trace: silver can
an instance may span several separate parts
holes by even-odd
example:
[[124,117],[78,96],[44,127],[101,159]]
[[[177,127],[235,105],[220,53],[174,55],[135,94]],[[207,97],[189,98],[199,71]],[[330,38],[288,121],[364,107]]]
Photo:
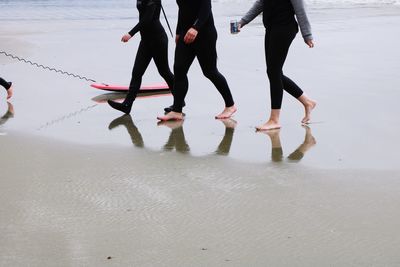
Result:
[[239,25],[237,20],[231,20],[230,23],[230,30],[231,34],[237,34],[239,31]]

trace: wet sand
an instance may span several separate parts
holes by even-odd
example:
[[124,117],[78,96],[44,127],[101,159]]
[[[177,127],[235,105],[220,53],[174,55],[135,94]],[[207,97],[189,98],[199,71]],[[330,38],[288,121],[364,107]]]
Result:
[[[285,95],[282,118],[283,129],[268,134],[254,133],[254,127],[266,119],[269,101],[263,56],[263,30],[259,20],[234,37],[228,33],[228,20],[247,9],[239,7],[228,15],[218,2],[214,8],[219,32],[219,66],[231,85],[239,110],[233,121],[217,121],[212,118],[221,110],[222,102],[213,86],[201,74],[197,63],[191,68],[186,122],[158,125],[155,118],[171,100],[170,96],[138,99],[130,116],[123,116],[103,103],[105,93],[89,87],[89,83],[38,69],[0,56],[1,75],[15,82],[15,96],[7,106],[4,92],[0,91],[0,134],[1,157],[0,266],[101,266],[105,265],[124,266],[398,266],[400,261],[397,251],[400,241],[397,229],[399,224],[400,176],[397,153],[400,149],[398,90],[400,69],[397,31],[400,25],[400,10],[395,8],[320,9],[311,11],[317,46],[311,51],[297,37],[286,65],[287,74],[297,80],[319,104],[309,128],[301,127],[302,109],[294,100]],[[2,21],[0,42],[2,49],[50,66],[54,66],[104,82],[127,84],[137,42],[121,45],[119,37],[131,24],[126,20],[106,18],[106,23],[100,20],[46,21]],[[150,83],[161,81],[152,64],[143,81]],[[3,117],[11,107],[14,114]],[[207,94],[207,105],[200,101]],[[171,60],[173,46],[170,40]]]

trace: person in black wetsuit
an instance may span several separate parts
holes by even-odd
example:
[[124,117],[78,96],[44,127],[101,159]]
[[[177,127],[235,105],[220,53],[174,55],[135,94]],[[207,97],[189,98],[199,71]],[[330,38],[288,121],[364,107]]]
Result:
[[108,100],[110,106],[127,114],[130,113],[132,105],[137,95],[140,88],[143,76],[152,58],[157,66],[158,71],[167,83],[172,91],[174,78],[168,63],[168,38],[164,29],[160,22],[161,0],[137,0],[137,8],[139,12],[139,22],[130,32],[122,37],[122,42],[128,42],[136,33],[140,32],[141,38],[132,72],[132,76],[128,93],[124,101],[120,103]]
[[179,8],[178,19],[176,34],[176,43],[174,69],[175,78],[174,83],[174,99],[173,110],[164,116],[158,117],[159,120],[179,120],[183,119],[182,107],[188,90],[188,81],[187,74],[190,67],[196,57],[197,57],[203,73],[216,87],[222,96],[225,102],[225,108],[222,113],[215,117],[219,119],[230,118],[236,110],[230,89],[225,78],[217,69],[217,55],[216,48],[217,34],[211,9],[211,0],[176,0]]
[[270,83],[271,105],[271,114],[266,123],[257,127],[257,130],[269,130],[281,128],[279,121],[280,112],[284,90],[300,101],[303,105],[305,109],[305,116],[302,120],[303,125],[309,123],[311,111],[315,108],[316,102],[307,97],[296,83],[284,75],[282,69],[288,53],[290,46],[298,31],[299,25],[305,43],[311,48],[314,47],[313,37],[311,31],[311,27],[307,17],[303,0],[256,0],[253,6],[239,23],[239,30],[251,21],[261,13],[263,13],[263,22],[266,30],[265,37],[265,55],[267,68],[267,72]]
[[4,80],[4,79],[0,77],[0,82],[1,86],[2,86],[6,89],[7,93],[7,99],[10,99],[12,97],[13,93],[13,91],[12,82],[8,82]]

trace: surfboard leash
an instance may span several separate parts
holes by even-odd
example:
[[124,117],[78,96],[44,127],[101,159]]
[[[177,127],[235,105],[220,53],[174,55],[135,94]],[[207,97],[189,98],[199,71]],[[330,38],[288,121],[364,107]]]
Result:
[[172,39],[173,38],[173,34],[168,20],[166,14],[162,5],[161,4],[161,8],[165,19],[168,27],[171,34]]
[[99,105],[97,104],[93,104],[86,107],[82,108],[78,110],[67,114],[52,120],[44,124],[37,128],[38,131],[40,131],[44,129],[54,125],[68,119],[72,118],[81,114],[85,112],[89,111],[95,107]]
[[53,71],[60,74],[65,75],[83,80],[85,80],[91,82],[97,82],[93,79],[87,78],[87,77],[72,73],[58,69],[40,64],[35,62],[33,62],[22,57],[16,56],[10,53],[8,53],[4,51],[0,51],[0,54],[2,54],[15,60],[29,64],[38,68],[41,68],[46,70]]

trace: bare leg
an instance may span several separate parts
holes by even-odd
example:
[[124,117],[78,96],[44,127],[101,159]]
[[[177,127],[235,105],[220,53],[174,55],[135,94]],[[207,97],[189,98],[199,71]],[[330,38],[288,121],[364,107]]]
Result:
[[301,122],[304,124],[306,124],[310,123],[311,118],[311,114],[312,110],[316,107],[317,103],[309,98],[304,94],[303,94],[297,99],[303,104],[305,111],[305,116],[302,120]]
[[218,114],[220,115],[215,116],[216,119],[226,119],[231,118],[231,117],[237,110],[237,109],[234,105],[230,107],[225,107],[225,108],[222,113]]
[[256,127],[257,130],[260,131],[266,131],[276,129],[280,129],[281,127],[280,123],[279,122],[280,113],[280,109],[272,109],[271,112],[270,117],[268,121],[262,125]]

